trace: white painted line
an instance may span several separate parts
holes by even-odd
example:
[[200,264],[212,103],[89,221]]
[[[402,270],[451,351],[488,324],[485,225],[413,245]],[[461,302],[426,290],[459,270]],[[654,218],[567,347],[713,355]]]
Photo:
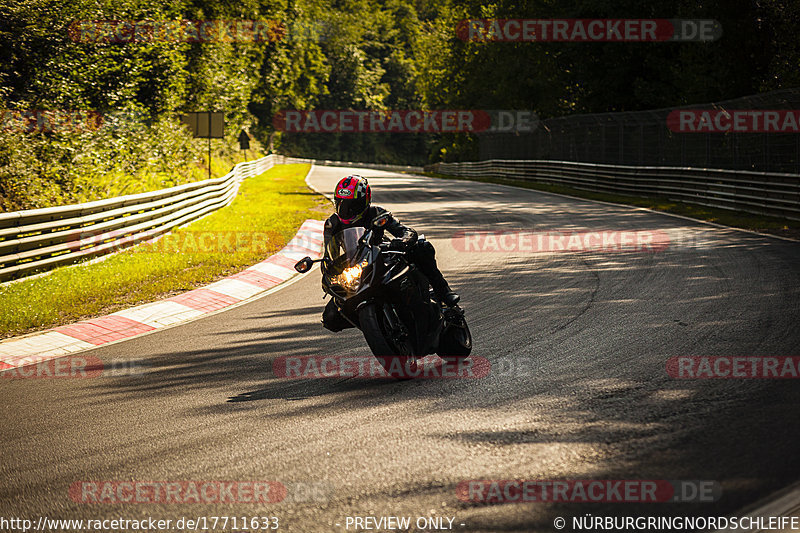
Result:
[[[778,235],[768,234],[721,224],[672,213],[631,205],[591,199],[559,193],[518,186],[488,182],[475,181],[468,178],[459,179],[435,178],[424,176],[420,176],[424,178],[443,181],[458,182],[462,183],[466,181],[472,183],[530,191],[537,193],[606,205],[630,209],[636,211],[644,211],[656,214],[672,217],[722,229],[738,231],[765,237],[772,238],[795,243],[800,242],[795,239]],[[534,179],[530,181],[536,183]]]
[[[314,191],[328,199],[333,205],[334,203],[333,197],[327,193],[322,191],[309,182],[309,179],[314,168],[313,164],[312,167],[305,179],[305,182],[308,187]],[[436,179],[434,178],[428,178],[431,179]],[[324,228],[324,221],[323,223],[322,222]]]

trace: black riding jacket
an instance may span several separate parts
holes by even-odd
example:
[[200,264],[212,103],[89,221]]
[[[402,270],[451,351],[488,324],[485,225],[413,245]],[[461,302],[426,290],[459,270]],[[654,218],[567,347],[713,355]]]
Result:
[[[344,224],[340,219],[337,214],[333,214],[326,220],[323,233],[326,251],[329,239],[344,229],[355,227],[362,227],[367,228],[372,221],[377,217],[388,211],[379,206],[370,206],[359,219],[350,224]],[[408,244],[413,244],[417,239],[417,232],[399,222],[395,217],[390,214],[388,223],[383,229],[397,238],[401,239]]]

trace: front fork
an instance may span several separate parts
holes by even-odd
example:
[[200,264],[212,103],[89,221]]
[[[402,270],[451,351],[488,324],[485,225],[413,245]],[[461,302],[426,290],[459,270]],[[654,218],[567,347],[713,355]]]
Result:
[[[396,347],[404,344],[408,341],[409,336],[409,332],[403,321],[399,318],[393,305],[389,304],[384,304],[382,310],[387,324],[391,329],[391,340]],[[412,355],[410,357],[415,360],[417,358]]]

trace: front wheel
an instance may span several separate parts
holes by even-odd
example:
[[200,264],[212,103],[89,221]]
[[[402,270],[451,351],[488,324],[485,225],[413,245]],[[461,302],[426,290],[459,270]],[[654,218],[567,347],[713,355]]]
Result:
[[365,305],[359,312],[359,322],[365,338],[373,354],[378,360],[389,376],[399,379],[409,379],[415,377],[418,373],[417,360],[414,355],[409,332],[402,323],[391,305],[387,303],[376,302]]
[[455,317],[449,323],[441,334],[437,350],[437,354],[446,362],[453,363],[470,355],[472,348],[472,339],[470,330],[463,315]]

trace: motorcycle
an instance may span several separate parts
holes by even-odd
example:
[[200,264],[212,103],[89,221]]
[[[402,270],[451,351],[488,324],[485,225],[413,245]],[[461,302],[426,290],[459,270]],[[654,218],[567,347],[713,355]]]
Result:
[[464,316],[464,310],[458,306],[448,307],[436,300],[427,279],[406,256],[406,251],[393,249],[383,230],[389,220],[390,214],[384,213],[373,220],[368,228],[359,227],[347,228],[333,236],[326,245],[323,258],[314,260],[307,256],[295,264],[295,269],[301,273],[308,272],[316,262],[322,263],[322,282],[324,291],[333,297],[343,317],[362,332],[373,354],[390,376],[399,378],[412,377],[418,373],[417,360],[435,352],[449,365],[469,356],[472,348],[472,338]]

